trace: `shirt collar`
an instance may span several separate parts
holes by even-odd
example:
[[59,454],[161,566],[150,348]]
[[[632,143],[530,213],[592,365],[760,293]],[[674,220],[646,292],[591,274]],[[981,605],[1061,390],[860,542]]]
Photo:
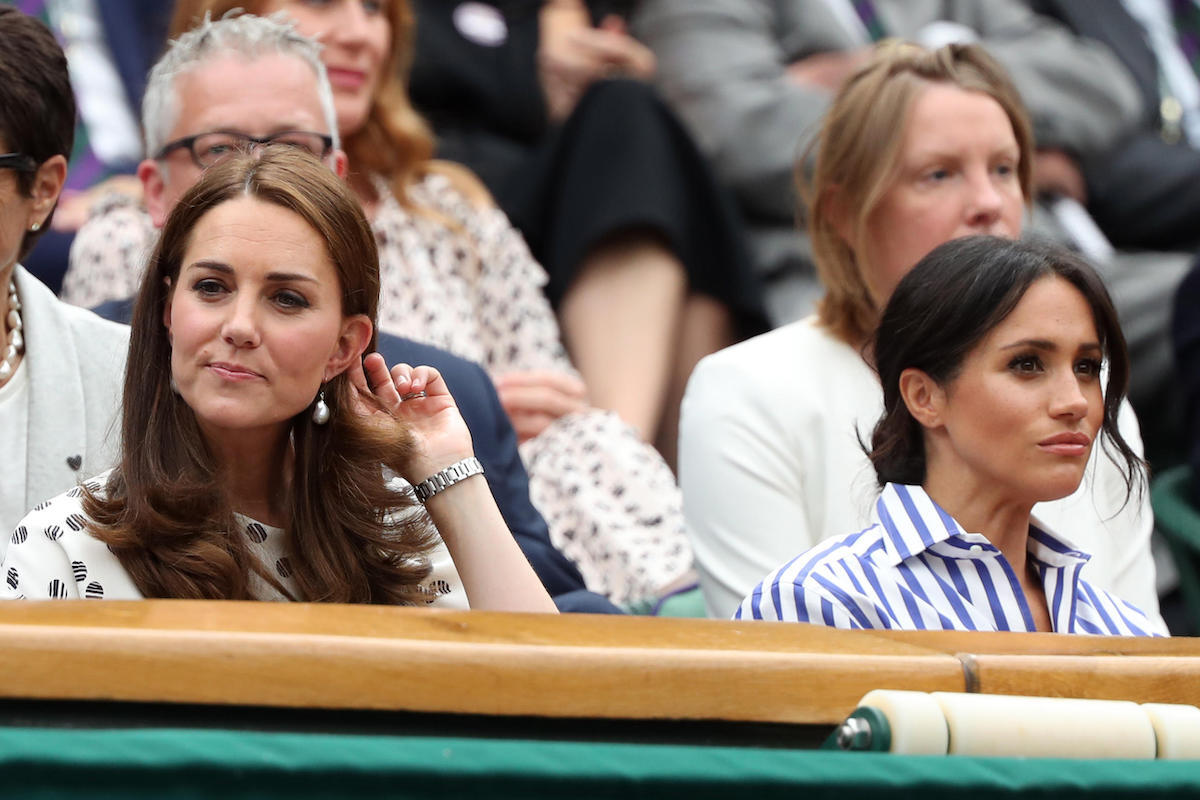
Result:
[[[928,495],[921,486],[887,483],[876,502],[875,508],[883,533],[883,541],[888,564],[895,567],[905,560],[954,537],[963,537],[981,542],[987,541],[981,535],[969,533]],[[1063,567],[1090,560],[1090,556],[1051,532],[1046,525],[1032,517],[1028,550],[1035,560],[1052,567]]]

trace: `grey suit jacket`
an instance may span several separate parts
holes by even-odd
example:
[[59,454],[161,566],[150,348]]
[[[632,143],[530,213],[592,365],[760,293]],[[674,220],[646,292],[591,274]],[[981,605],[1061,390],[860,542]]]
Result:
[[[716,164],[719,174],[734,188],[750,217],[790,223],[795,212],[790,177],[798,150],[816,132],[830,99],[828,92],[803,88],[785,79],[787,65],[812,54],[862,47],[862,34],[841,23],[826,0],[644,0],[633,21],[634,32],[653,49],[658,59],[658,81],[663,91]],[[917,40],[929,24],[942,19],[968,27],[1011,74],[1033,116],[1039,146],[1063,147],[1083,157],[1100,151],[1116,141],[1137,120],[1141,100],[1130,76],[1102,45],[1074,36],[1056,22],[1033,14],[1020,0],[874,0],[886,34]]]
[[15,276],[26,336],[25,365],[30,371],[25,508],[17,510],[3,509],[4,517],[18,520],[34,505],[67,490],[82,480],[111,467],[117,458],[119,437],[117,428],[129,334],[129,328],[102,319],[89,311],[60,302],[49,289],[18,265]]

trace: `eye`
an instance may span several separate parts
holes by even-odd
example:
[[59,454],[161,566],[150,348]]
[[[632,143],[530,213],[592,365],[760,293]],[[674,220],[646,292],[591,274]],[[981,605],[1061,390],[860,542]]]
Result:
[[362,5],[365,11],[370,14],[378,14],[383,12],[387,5],[385,0],[363,0]]
[[924,181],[936,183],[944,181],[951,176],[951,171],[945,168],[940,167],[928,170],[921,176]]
[[273,297],[275,303],[287,310],[307,308],[311,305],[304,296],[293,290],[285,289],[276,293]]
[[193,286],[193,291],[203,298],[214,298],[226,292],[225,286],[218,280],[211,278],[204,278],[197,281]]
[[1003,162],[994,166],[994,173],[1003,177],[1008,177],[1015,174],[1015,165],[1010,162]]
[[1044,366],[1040,357],[1035,354],[1022,354],[1013,358],[1008,365],[1009,370],[1019,375],[1031,375],[1040,373],[1044,370]]
[[1075,362],[1075,372],[1079,375],[1090,378],[1098,378],[1101,372],[1102,366],[1102,360],[1093,358],[1081,358]]

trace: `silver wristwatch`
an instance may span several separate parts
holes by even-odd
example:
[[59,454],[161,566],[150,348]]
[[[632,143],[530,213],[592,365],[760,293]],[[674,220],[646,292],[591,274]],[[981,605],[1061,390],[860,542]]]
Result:
[[413,487],[417,499],[423,504],[436,495],[448,488],[472,476],[483,474],[484,468],[478,458],[470,457],[461,460],[438,472],[417,484]]

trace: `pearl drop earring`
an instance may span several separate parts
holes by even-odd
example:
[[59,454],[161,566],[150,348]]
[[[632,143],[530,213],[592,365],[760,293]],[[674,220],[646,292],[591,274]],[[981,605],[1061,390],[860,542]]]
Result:
[[324,398],[324,391],[322,390],[318,393],[318,398],[313,408],[312,417],[314,424],[319,425],[325,425],[329,420],[331,416],[331,411]]

